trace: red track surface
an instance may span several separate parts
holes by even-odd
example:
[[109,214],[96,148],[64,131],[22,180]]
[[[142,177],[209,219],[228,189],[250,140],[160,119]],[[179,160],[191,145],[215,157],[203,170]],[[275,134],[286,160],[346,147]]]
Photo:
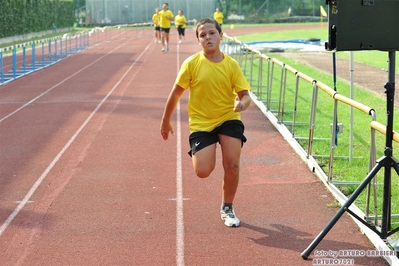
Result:
[[[177,47],[175,31],[171,36],[170,52],[162,54],[160,45],[153,42],[151,37],[117,39],[94,46],[51,67],[27,76],[0,87],[0,226],[0,265],[313,265],[314,253],[305,261],[300,255],[339,209],[327,206],[334,201],[323,185],[301,160],[254,104],[243,115],[248,141],[244,146],[242,156],[241,181],[235,204],[236,211],[242,222],[240,228],[226,228],[220,218],[219,211],[221,195],[222,170],[220,164],[207,180],[196,178],[188,155],[187,94],[181,99],[181,135],[178,129],[178,121],[173,122],[177,133],[166,142],[160,137],[159,126],[164,105],[181,62],[200,48],[191,29],[187,34],[187,40]],[[375,250],[348,215],[344,215],[315,250]],[[382,258],[353,257],[355,265],[388,265]],[[225,29],[229,35],[234,34],[233,30]]]

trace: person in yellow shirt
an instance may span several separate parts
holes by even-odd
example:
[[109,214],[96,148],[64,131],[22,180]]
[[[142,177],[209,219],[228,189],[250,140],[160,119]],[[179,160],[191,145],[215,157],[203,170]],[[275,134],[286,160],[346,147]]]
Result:
[[226,226],[233,227],[239,226],[240,221],[235,214],[233,207],[233,202],[238,187],[239,179],[241,150],[246,138],[244,134],[244,125],[241,120],[241,112],[246,110],[252,101],[249,95],[250,86],[237,61],[220,50],[220,45],[223,35],[220,25],[213,18],[204,18],[199,21],[196,27],[197,40],[203,50],[187,58],[182,64],[166,103],[160,126],[160,132],[163,139],[167,140],[170,133],[175,133],[171,122],[173,113],[183,93],[189,88],[188,111],[190,133],[189,140],[191,150],[189,152],[196,175],[201,178],[206,178],[215,170],[217,142],[221,147],[222,163],[224,171],[222,187],[222,201],[220,211],[220,216]]
[[162,47],[162,52],[169,51],[169,36],[171,25],[171,21],[175,20],[174,19],[174,16],[172,12],[167,8],[169,8],[169,4],[168,3],[164,3],[162,7],[164,9],[159,12],[160,20],[161,40],[163,48]]
[[221,12],[219,8],[216,8],[216,12],[214,12],[213,17],[219,24],[222,27],[224,16],[222,12]]
[[159,20],[159,13],[160,9],[161,8],[157,7],[155,8],[155,12],[152,17],[152,20],[154,24],[155,35],[155,39],[154,42],[162,43],[161,42],[161,36]]
[[185,38],[185,34],[186,22],[187,22],[182,10],[180,10],[179,9],[178,14],[175,18],[175,24],[177,28],[179,39],[179,43],[181,43],[183,38],[184,40]]

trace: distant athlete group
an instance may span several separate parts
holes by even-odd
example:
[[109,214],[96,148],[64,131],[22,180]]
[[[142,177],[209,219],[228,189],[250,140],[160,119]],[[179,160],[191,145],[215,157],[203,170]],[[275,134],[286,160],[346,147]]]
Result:
[[152,20],[154,22],[155,34],[155,42],[162,43],[162,52],[166,52],[169,51],[169,35],[171,26],[171,22],[174,21],[178,31],[179,37],[179,44],[185,37],[186,19],[184,15],[182,10],[178,10],[178,14],[175,18],[173,12],[169,10],[169,3],[164,3],[161,10],[157,7],[155,10],[155,14],[153,15]]
[[[178,43],[181,43],[185,38],[185,32],[187,20],[182,10],[178,10],[178,15],[174,16],[173,12],[169,8],[169,4],[165,2],[162,6],[162,10],[158,7],[155,8],[155,12],[152,17],[152,20],[154,24],[155,34],[155,38],[154,42],[162,43],[162,52],[166,52],[169,51],[169,35],[171,26],[171,22],[174,21],[176,27],[178,32],[179,39]],[[217,8],[213,15],[213,17],[222,27],[224,16],[222,12],[221,13],[219,8]]]

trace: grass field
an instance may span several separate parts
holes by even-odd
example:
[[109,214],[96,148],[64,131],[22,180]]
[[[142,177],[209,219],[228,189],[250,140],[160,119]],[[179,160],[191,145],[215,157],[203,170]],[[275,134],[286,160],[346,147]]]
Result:
[[[314,29],[299,30],[285,31],[277,31],[249,34],[237,36],[237,40],[238,39],[243,42],[275,41],[282,40],[298,39],[302,39],[306,40],[312,38],[316,38],[324,41],[328,41],[328,29],[324,27]],[[386,51],[379,51],[369,50],[367,51],[354,51],[354,57],[355,61],[361,63],[378,68],[383,69],[387,69],[388,66],[387,61],[388,59]],[[337,57],[349,59],[350,57],[350,52],[340,51],[336,53]],[[396,64],[395,68],[399,70],[399,60],[396,60]],[[398,57],[399,52],[396,52],[396,57]]]

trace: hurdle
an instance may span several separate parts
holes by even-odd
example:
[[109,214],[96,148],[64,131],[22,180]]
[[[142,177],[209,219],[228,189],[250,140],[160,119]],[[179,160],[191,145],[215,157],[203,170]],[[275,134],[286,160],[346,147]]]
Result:
[[[89,45],[89,35],[87,31],[71,37],[68,33],[61,36],[16,45],[0,49],[0,85],[3,85],[23,76],[50,66],[73,54],[77,53],[83,50],[88,49]],[[10,53],[8,52],[11,51],[11,63],[8,59],[6,64],[4,61],[5,56],[4,52]],[[31,58],[30,59],[27,52],[29,49]]]

